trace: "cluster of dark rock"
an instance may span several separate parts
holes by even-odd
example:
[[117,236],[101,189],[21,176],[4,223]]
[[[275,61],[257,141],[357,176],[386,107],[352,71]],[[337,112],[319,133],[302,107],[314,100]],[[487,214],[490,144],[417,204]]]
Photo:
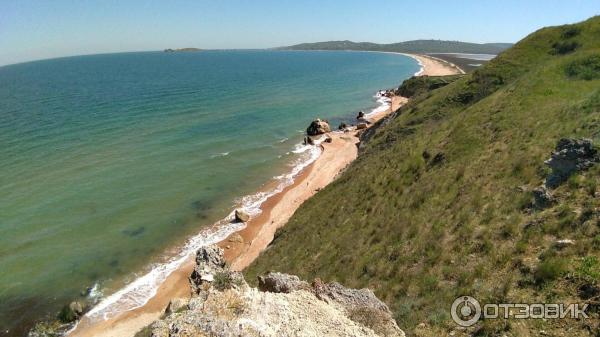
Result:
[[545,185],[550,188],[555,188],[568,179],[575,172],[586,170],[599,161],[598,152],[590,139],[570,139],[564,138],[559,140],[556,149],[545,163],[552,171],[545,181]]
[[[64,305],[58,314],[56,318],[51,320],[38,322],[28,333],[27,337],[45,337],[62,336],[66,334],[87,311],[92,307],[93,301],[87,300],[76,300]],[[89,288],[81,293],[82,298],[88,299],[92,288]]]
[[598,153],[591,139],[580,139],[564,138],[559,140],[555,149],[551,154],[550,158],[543,162],[552,170],[542,185],[532,190],[533,198],[533,209],[541,210],[549,207],[555,203],[555,199],[552,195],[551,190],[558,187],[570,177],[574,173],[587,170],[600,160]]
[[308,128],[307,128],[306,132],[308,136],[316,136],[327,133],[331,131],[328,121],[319,119],[315,119],[317,120],[312,121]]

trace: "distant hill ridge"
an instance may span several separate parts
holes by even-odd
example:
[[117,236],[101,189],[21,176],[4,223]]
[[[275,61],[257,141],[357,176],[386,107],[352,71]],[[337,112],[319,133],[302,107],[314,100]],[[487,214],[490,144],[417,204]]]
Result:
[[455,41],[435,40],[415,40],[389,44],[380,44],[368,42],[355,42],[347,40],[343,41],[331,41],[311,43],[304,43],[291,46],[276,48],[280,50],[345,50],[368,51],[383,51],[413,53],[465,53],[488,54],[497,54],[511,47],[513,43],[487,43],[483,44]]

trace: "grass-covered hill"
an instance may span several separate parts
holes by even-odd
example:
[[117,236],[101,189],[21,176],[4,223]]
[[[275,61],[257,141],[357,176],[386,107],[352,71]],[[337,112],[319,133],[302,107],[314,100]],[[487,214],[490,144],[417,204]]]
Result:
[[486,320],[467,330],[459,330],[450,317],[450,305],[458,295],[470,295],[485,303],[549,303],[572,302],[598,304],[600,299],[600,164],[572,175],[568,180],[550,191],[555,202],[544,208],[533,207],[533,191],[549,176],[549,169],[545,163],[561,138],[589,138],[600,145],[600,16],[582,23],[541,29],[527,37],[473,73],[433,86],[426,82],[411,84],[412,100],[377,130],[361,148],[359,158],[334,182],[303,204],[284,228],[277,232],[274,242],[247,271],[248,279],[268,270],[287,272],[309,279],[317,276],[325,281],[336,280],[353,287],[369,287],[392,308],[400,326],[411,336],[433,336],[474,334],[481,336],[600,336],[598,308],[587,311],[591,318],[586,320]]
[[344,50],[367,51],[383,51],[394,52],[417,53],[469,53],[492,54],[497,54],[511,46],[511,43],[489,43],[481,44],[456,41],[432,40],[414,40],[397,43],[387,44],[379,44],[367,42],[337,41],[333,41],[310,43],[305,43],[286,47],[278,48],[285,50]]

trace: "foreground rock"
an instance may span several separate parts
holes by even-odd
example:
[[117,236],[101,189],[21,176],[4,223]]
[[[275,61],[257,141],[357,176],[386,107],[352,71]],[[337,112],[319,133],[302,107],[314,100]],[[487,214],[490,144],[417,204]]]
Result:
[[566,180],[575,172],[585,170],[591,167],[594,163],[598,162],[598,156],[597,151],[593,145],[592,141],[588,139],[572,139],[562,138],[558,143],[555,150],[552,154],[550,159],[546,160],[545,164],[549,166],[552,170],[551,174],[546,180],[546,186],[552,188],[556,187]]
[[357,290],[346,288],[337,283],[324,283],[317,279],[311,285],[295,276],[279,273],[270,273],[259,278],[259,289],[251,288],[240,273],[229,271],[223,259],[223,252],[219,247],[211,246],[198,250],[196,261],[197,265],[190,279],[195,294],[186,305],[177,305],[177,310],[169,310],[165,318],[154,323],[150,327],[153,337],[213,336],[349,336],[405,336],[394,320],[387,306],[382,302],[368,289]]
[[315,119],[317,120],[312,121],[308,128],[307,129],[307,134],[310,136],[314,136],[319,135],[330,132],[331,130],[329,125],[328,122],[320,119]]

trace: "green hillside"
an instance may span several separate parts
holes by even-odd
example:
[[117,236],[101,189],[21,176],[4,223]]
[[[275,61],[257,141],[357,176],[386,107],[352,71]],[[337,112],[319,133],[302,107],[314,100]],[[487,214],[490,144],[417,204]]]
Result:
[[[600,16],[579,24],[541,29],[527,37],[473,73],[436,84],[415,82],[402,88],[414,94],[410,102],[377,129],[361,147],[359,158],[334,182],[302,205],[271,245],[247,271],[247,280],[268,270],[288,272],[308,279],[318,277],[326,281],[336,280],[351,287],[368,287],[390,305],[400,326],[411,336],[475,335],[480,336],[537,336],[541,335],[556,336],[600,336],[598,305],[600,301],[600,199],[599,194],[600,164],[575,174],[550,192],[556,201],[547,208],[533,206],[533,192],[550,174],[545,163],[561,138],[589,138],[600,145]],[[450,317],[450,305],[459,295],[470,295],[485,303],[596,303],[586,320],[488,320],[461,331]]]
[[345,50],[368,51],[383,51],[413,53],[468,53],[497,54],[513,45],[509,43],[493,43],[479,44],[455,41],[433,40],[414,40],[390,44],[379,44],[367,42],[337,41],[332,41],[312,43],[305,43],[287,47],[279,48],[285,50]]

